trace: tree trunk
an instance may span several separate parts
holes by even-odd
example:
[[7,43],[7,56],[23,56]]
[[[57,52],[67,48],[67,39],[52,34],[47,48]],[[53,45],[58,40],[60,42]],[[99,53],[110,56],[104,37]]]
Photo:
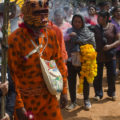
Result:
[[[1,74],[2,82],[3,84],[6,80],[7,66],[7,56],[8,42],[8,25],[9,17],[8,19],[9,11],[9,0],[4,0],[4,8],[3,23],[3,27],[2,31],[3,35],[2,46],[2,63]],[[1,117],[4,117],[5,113],[5,96],[3,96],[1,100]]]

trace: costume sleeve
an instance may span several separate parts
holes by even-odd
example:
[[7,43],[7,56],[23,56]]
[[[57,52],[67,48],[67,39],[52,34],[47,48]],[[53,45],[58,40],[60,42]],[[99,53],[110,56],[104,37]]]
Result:
[[19,69],[21,65],[20,64],[21,57],[19,56],[21,56],[20,52],[20,48],[18,47],[18,43],[17,43],[20,38],[16,36],[13,34],[9,36],[8,41],[9,48],[8,51],[8,64],[10,71],[11,76],[13,81],[14,81],[15,85],[16,95],[16,108],[19,108],[24,107],[23,101],[22,101],[20,92],[19,91],[19,76],[18,78],[19,73]]
[[60,46],[61,50],[63,59],[65,62],[68,58],[67,52],[65,46],[65,44],[62,31],[59,29],[59,31],[58,31],[60,35],[61,36],[57,36],[59,37],[58,40],[59,38],[59,43],[61,47]]
[[67,61],[68,57],[65,45],[65,43],[62,35],[62,41],[61,39],[62,45],[62,55],[64,60]]
[[8,71],[8,77],[9,85],[9,89],[8,93],[6,97],[6,111],[9,115],[11,118],[13,116],[15,103],[16,98],[16,94],[14,84],[13,80],[12,82],[12,77],[11,79],[9,68]]
[[57,66],[59,69],[63,77],[63,92],[61,93],[66,94],[67,94],[67,73],[64,62],[63,61],[62,55],[60,50],[59,43],[57,39],[55,34],[53,34],[54,38],[54,43],[55,41],[54,48],[54,57],[53,57],[56,61]]

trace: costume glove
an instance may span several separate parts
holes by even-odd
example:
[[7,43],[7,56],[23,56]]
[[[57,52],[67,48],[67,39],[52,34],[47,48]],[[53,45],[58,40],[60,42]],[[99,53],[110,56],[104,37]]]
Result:
[[65,108],[68,102],[67,95],[68,94],[61,94],[60,99],[60,105],[61,109]]
[[18,108],[20,109],[16,109],[16,112],[18,120],[28,120],[27,115],[26,117],[27,112],[26,112],[25,108]]

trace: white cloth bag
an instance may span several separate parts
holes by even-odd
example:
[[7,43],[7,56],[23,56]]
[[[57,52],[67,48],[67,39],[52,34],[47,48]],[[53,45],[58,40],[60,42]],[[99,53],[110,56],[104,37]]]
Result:
[[53,60],[49,61],[45,60],[40,57],[40,63],[43,76],[44,80],[49,91],[52,95],[56,95],[62,92],[63,88],[63,79],[61,74],[56,65],[55,61]]
[[33,41],[32,39],[31,41],[32,43],[35,48],[34,50],[29,53],[26,57],[27,58],[29,58],[29,56],[37,52],[39,55],[40,59],[40,63],[41,69],[43,76],[43,78],[47,87],[49,91],[52,95],[57,95],[61,93],[63,89],[63,78],[58,68],[57,67],[55,60],[49,60],[51,61],[45,60],[41,57],[43,52],[45,49],[47,45],[48,41],[47,42],[43,49],[41,53],[40,52],[40,48],[42,48],[42,45],[37,46]]

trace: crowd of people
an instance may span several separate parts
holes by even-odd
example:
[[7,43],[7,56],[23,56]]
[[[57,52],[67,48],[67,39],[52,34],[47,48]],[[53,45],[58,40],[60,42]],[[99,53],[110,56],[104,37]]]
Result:
[[[89,44],[93,46],[97,53],[97,76],[94,78],[93,85],[95,93],[94,99],[99,102],[103,97],[103,86],[102,88],[103,72],[104,66],[106,66],[108,87],[107,92],[108,97],[113,101],[117,100],[116,99],[116,89],[115,85],[116,77],[118,73],[116,71],[117,67],[117,60],[118,62],[118,72],[120,71],[120,0],[113,0],[110,2],[106,1],[97,3],[97,0],[87,0],[87,2],[83,4],[78,4],[76,8],[71,4],[66,5],[60,4],[59,0],[54,1],[44,0],[26,0],[23,5],[21,9],[16,5],[16,14],[12,17],[10,21],[11,29],[11,33],[8,38],[8,65],[6,81],[5,83],[0,83],[0,102],[2,96],[6,96],[6,112],[4,118],[0,118],[0,120],[63,120],[61,112],[61,109],[64,108],[67,110],[73,110],[77,105],[76,98],[77,80],[77,76],[81,76],[81,71],[82,65],[80,59],[81,50],[81,46]],[[63,78],[63,90],[60,96],[60,100],[58,101],[55,95],[51,95],[45,84],[41,69],[39,56],[38,52],[31,53],[35,48],[32,42],[36,45],[41,46],[39,51],[42,52],[42,57],[46,60],[55,60],[58,68],[60,71]],[[84,105],[86,110],[90,110],[91,104],[89,97],[90,90],[90,86],[85,76],[84,78],[83,89]],[[0,39],[2,39],[3,11],[4,10],[0,9]],[[71,102],[68,106],[68,99],[67,90],[70,95],[70,100]],[[0,50],[0,68],[1,70],[1,54],[2,50]],[[32,55],[26,59],[25,57],[30,54]],[[73,60],[75,56],[77,58],[75,62]],[[1,43],[0,49],[2,48],[2,41]],[[0,79],[1,82],[1,76]],[[1,107],[1,101],[0,104]]]

